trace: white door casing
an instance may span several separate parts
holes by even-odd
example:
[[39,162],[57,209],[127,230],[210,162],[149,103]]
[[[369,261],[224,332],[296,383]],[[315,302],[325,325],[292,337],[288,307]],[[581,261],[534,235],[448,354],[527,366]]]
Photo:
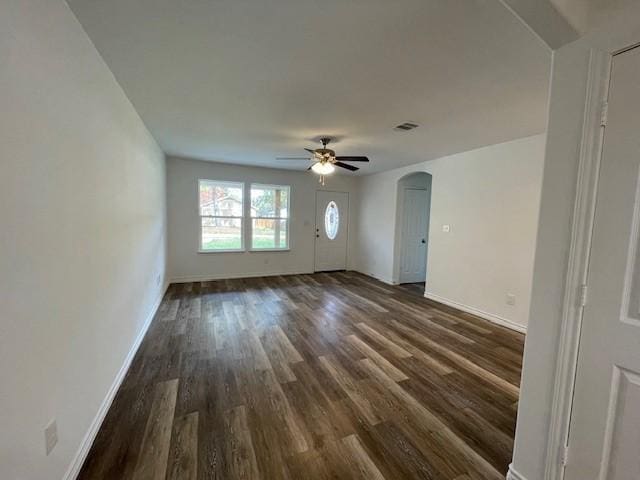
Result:
[[325,271],[346,270],[347,256],[349,209],[349,195],[345,192],[317,191],[316,194],[315,271]]
[[599,179],[588,280],[588,301],[583,314],[569,441],[569,455],[565,473],[565,480],[638,480],[640,474],[640,310],[640,164],[640,47],[613,57],[608,111]]
[[426,277],[429,215],[429,193],[427,189],[405,188],[403,192],[403,214],[401,232],[401,249],[399,279],[400,283],[424,282]]

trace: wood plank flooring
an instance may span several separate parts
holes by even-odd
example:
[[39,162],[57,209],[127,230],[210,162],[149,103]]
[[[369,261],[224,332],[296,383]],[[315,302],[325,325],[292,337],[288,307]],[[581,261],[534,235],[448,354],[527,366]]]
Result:
[[448,480],[504,480],[512,452],[524,336],[421,297],[420,285],[392,287],[351,271],[337,273],[257,278],[171,285],[94,442],[80,474],[79,479],[291,480],[340,479],[392,480],[413,479]]

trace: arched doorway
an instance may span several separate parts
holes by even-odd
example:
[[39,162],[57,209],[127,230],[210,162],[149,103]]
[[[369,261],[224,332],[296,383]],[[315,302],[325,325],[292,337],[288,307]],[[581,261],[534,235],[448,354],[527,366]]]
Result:
[[426,283],[429,240],[429,226],[431,199],[432,176],[425,172],[416,172],[405,176],[398,180],[397,185],[396,232],[396,242],[394,268],[394,276],[398,284],[409,283]]

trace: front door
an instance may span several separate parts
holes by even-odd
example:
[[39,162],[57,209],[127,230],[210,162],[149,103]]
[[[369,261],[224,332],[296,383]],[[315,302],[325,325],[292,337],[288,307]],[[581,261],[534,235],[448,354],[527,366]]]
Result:
[[315,257],[315,271],[346,270],[347,255],[349,200],[348,192],[341,192],[317,191],[316,198],[316,226]]
[[429,213],[429,191],[422,189],[404,188],[403,213],[401,235],[400,278],[400,283],[407,283],[424,282],[426,278],[427,246]]
[[568,460],[565,472],[565,480],[640,480],[640,185],[640,47],[614,57],[611,80],[608,121],[605,132],[589,271],[588,300],[584,311],[570,431]]

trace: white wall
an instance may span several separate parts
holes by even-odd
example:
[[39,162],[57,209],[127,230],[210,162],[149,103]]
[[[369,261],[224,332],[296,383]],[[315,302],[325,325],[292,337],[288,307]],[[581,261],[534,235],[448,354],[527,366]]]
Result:
[[640,41],[640,3],[621,10],[614,19],[577,41],[554,52],[547,145],[545,155],[544,172],[530,316],[531,321],[526,341],[513,466],[513,470],[526,480],[544,480],[545,468],[558,349],[558,342],[562,321],[562,309],[564,296],[578,173],[579,148],[581,144],[588,76],[590,48],[608,52],[616,51]]
[[[0,303],[0,479],[50,480],[63,478],[131,347],[162,293],[165,264],[165,171],[163,155],[86,35],[63,0],[3,0],[0,4]],[[45,456],[43,429],[52,418],[57,418],[59,442],[49,457]]]
[[[431,213],[428,256],[427,291],[432,297],[471,308],[523,328],[527,325],[545,140],[544,135],[537,135],[361,178],[357,220],[357,255],[353,266],[358,270],[390,283],[398,282],[394,275],[394,226],[396,222],[397,181],[411,172],[423,171],[432,174]],[[516,306],[508,306],[505,301],[507,293],[516,294]],[[450,225],[451,233],[444,233],[441,227],[446,224]]]
[[[317,175],[308,172],[243,166],[171,157],[167,161],[167,190],[169,273],[171,281],[184,281],[280,274],[314,272],[315,216],[315,190],[331,190],[350,192],[350,203],[355,197],[355,177],[344,175],[334,175],[327,178],[325,188],[319,184]],[[291,185],[291,200],[290,251],[268,252],[198,253],[199,220],[197,198],[197,179],[204,179],[246,182],[245,189],[252,183]],[[350,227],[348,258],[352,257],[353,235]],[[349,219],[355,219],[352,213]]]
[[560,321],[571,232],[571,224],[575,193],[579,149],[588,62],[588,55],[578,56],[572,60],[574,46],[570,45],[554,53],[554,60],[546,154],[544,172],[530,316],[531,321],[525,345],[525,354],[514,459],[519,471],[530,480],[543,478],[548,429],[548,418],[552,397],[557,341],[560,331]]

